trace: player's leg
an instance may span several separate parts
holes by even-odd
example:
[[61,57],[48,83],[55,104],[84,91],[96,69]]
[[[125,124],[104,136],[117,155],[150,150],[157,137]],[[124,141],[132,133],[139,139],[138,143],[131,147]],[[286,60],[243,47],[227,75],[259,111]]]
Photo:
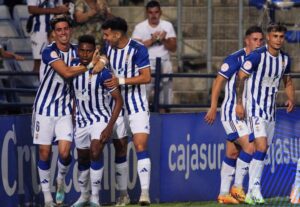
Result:
[[141,190],[141,195],[139,201],[140,205],[148,205],[150,204],[149,191],[150,182],[151,168],[151,163],[149,155],[147,148],[148,134],[144,133],[138,133],[133,135],[133,140],[135,147],[138,161],[137,166],[138,175],[140,180]]
[[261,182],[261,178],[264,166],[264,161],[267,151],[269,144],[271,144],[274,133],[274,128],[275,124],[274,122],[270,122],[257,117],[251,117],[249,121],[250,129],[253,133],[255,138],[254,142],[256,151],[254,152],[252,160],[249,167],[249,185],[248,192],[249,194],[249,189],[253,200],[257,203],[263,203],[265,202],[262,195],[261,194],[260,184]]
[[290,196],[290,202],[294,204],[300,204],[300,159],[298,159],[297,164],[297,166],[296,171],[294,184],[293,184]]
[[133,114],[129,116],[129,122],[130,128],[133,134],[133,141],[137,155],[138,162],[137,165],[138,175],[140,180],[141,188],[141,195],[139,201],[140,205],[150,205],[149,189],[150,183],[151,167],[151,163],[149,153],[147,148],[147,144],[150,130],[149,118],[149,113],[147,112],[142,112],[134,114]]
[[250,162],[251,162],[254,149],[254,145],[253,140],[254,139],[253,135],[249,136],[250,132],[245,121],[235,121],[235,126],[237,130],[239,137],[236,141],[236,142],[241,148],[236,164],[236,169],[234,183],[231,189],[231,195],[235,198],[240,202],[244,202],[246,197],[243,187],[243,182],[246,174],[248,173],[249,169]]
[[238,156],[239,150],[235,143],[227,140],[226,143],[226,151],[224,159],[222,163],[221,172],[221,179],[220,192],[218,197],[218,201],[219,203],[230,204],[236,204],[240,203],[229,193],[230,189],[231,183],[235,174],[236,161]]
[[57,186],[56,195],[56,203],[58,204],[62,204],[64,200],[65,194],[65,178],[67,173],[68,173],[72,160],[72,158],[70,152],[72,142],[73,138],[73,130],[72,119],[71,115],[68,115],[56,118],[55,130],[55,134],[57,138],[58,144],[58,149],[59,155],[57,163],[57,169],[58,167],[56,182]]
[[90,147],[90,156],[91,162],[90,171],[91,189],[90,206],[95,207],[100,207],[99,199],[99,192],[101,188],[101,183],[103,175],[103,154],[102,156],[103,149],[106,143],[102,140],[100,138],[102,131],[106,128],[107,124],[98,122],[91,126],[91,131],[90,129],[92,139]]
[[33,113],[32,125],[33,133],[33,143],[39,145],[39,160],[37,165],[38,167],[38,171],[40,179],[40,182],[44,198],[45,206],[49,207],[54,206],[53,199],[51,193],[50,185],[51,181],[51,174],[50,170],[51,164],[51,147],[52,141],[54,134],[54,124],[51,120],[50,117],[40,115]]
[[127,150],[128,141],[128,137],[124,137],[120,139],[114,139],[113,142],[115,149],[116,154],[115,157],[115,166],[116,180],[117,188],[119,193],[118,197],[116,201],[116,206],[124,206],[130,203],[130,201],[127,190],[128,174]]
[[127,190],[128,180],[128,168],[127,155],[128,137],[126,125],[124,118],[124,116],[120,116],[117,120],[114,127],[114,131],[113,142],[115,149],[115,165],[116,181],[118,193],[116,201],[116,206],[124,206],[130,203],[130,201]]
[[77,149],[78,157],[78,182],[81,194],[79,198],[72,206],[73,207],[82,207],[86,206],[89,202],[90,194],[89,190],[90,170],[90,146],[91,142],[90,139],[90,135],[88,132],[88,127],[80,128],[79,127],[75,129],[75,133],[74,137],[75,145]]

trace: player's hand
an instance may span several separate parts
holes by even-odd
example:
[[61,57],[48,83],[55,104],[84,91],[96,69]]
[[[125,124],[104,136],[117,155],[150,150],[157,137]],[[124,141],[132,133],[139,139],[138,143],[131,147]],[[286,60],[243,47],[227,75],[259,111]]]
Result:
[[119,81],[118,77],[117,77],[113,75],[112,78],[105,81],[104,84],[107,88],[117,88],[119,85]]
[[104,143],[108,142],[108,141],[112,135],[113,127],[112,127],[108,125],[107,126],[102,132],[100,136],[100,142]]
[[103,64],[99,63],[101,61],[99,61],[101,57],[100,58],[99,51],[100,50],[96,49],[93,55],[92,62],[94,66],[93,69],[92,73],[95,74],[100,72],[103,68],[104,67]]
[[106,56],[101,56],[100,55],[99,60],[95,65],[92,72],[94,74],[101,72],[104,68],[108,62],[108,58],[107,60]]
[[236,116],[241,120],[243,120],[245,117],[245,110],[242,104],[237,104],[236,107],[235,111],[236,109]]
[[212,125],[216,117],[217,109],[213,108],[210,108],[204,118],[207,123],[211,125]]
[[289,99],[289,101],[288,99],[285,103],[285,106],[288,108],[286,110],[288,113],[294,110],[295,105],[294,101],[293,101]]

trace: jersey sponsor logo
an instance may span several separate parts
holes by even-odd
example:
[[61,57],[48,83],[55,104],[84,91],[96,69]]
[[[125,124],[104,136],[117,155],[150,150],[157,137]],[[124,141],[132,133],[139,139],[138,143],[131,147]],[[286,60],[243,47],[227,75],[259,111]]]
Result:
[[226,63],[223,63],[221,67],[221,71],[224,72],[228,71],[229,67],[230,66]]
[[250,70],[252,68],[252,64],[251,61],[246,61],[243,66],[245,68],[243,69]]
[[56,51],[52,51],[50,54],[51,58],[58,58],[58,55]]

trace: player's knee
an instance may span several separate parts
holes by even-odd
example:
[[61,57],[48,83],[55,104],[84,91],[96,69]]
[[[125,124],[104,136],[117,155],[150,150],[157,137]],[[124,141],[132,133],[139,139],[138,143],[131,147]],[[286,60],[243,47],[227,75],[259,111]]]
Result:
[[59,153],[59,155],[62,160],[66,160],[70,159],[70,151],[68,150],[61,150]]
[[100,156],[100,154],[99,150],[91,150],[91,155],[90,156],[92,161],[94,161],[99,160]]
[[233,159],[237,159],[239,155],[239,151],[234,151],[230,152],[227,152],[226,155],[228,158]]
[[89,163],[90,161],[90,157],[88,156],[80,156],[82,157],[78,157],[78,164],[83,165],[85,165]]
[[116,151],[116,156],[119,157],[123,157],[127,155],[127,146],[125,147],[119,147],[115,149]]
[[44,161],[49,160],[50,156],[50,153],[49,153],[45,151],[40,151],[39,154],[39,159]]
[[139,152],[147,150],[147,149],[146,145],[142,144],[135,144],[136,153],[137,152]]
[[243,151],[249,154],[253,154],[255,149],[253,144],[248,144],[250,145],[247,145],[243,147]]

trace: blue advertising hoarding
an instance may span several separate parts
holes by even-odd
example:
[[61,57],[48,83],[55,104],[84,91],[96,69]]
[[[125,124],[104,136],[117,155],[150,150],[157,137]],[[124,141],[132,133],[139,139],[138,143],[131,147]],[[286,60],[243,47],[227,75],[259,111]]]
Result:
[[[215,200],[219,192],[220,174],[221,165],[225,151],[225,142],[226,136],[218,116],[216,122],[211,126],[204,122],[205,113],[191,113],[187,114],[167,114],[163,115],[151,114],[151,133],[149,141],[149,148],[152,166],[150,193],[152,202],[198,201]],[[32,143],[31,131],[30,127],[31,121],[30,115],[23,116],[0,116],[0,151],[1,155],[0,164],[0,192],[1,206],[15,207],[19,204],[30,206],[41,204],[43,200],[39,185],[38,175],[36,167],[38,151]],[[265,197],[284,196],[289,194],[292,183],[294,179],[297,161],[300,156],[300,111],[288,114],[283,110],[278,110],[274,140],[267,155],[265,168],[262,179],[262,192]],[[109,143],[104,150],[104,171],[102,185],[101,199],[102,203],[113,203],[116,198],[115,188],[114,151],[113,145]],[[66,179],[66,203],[71,204],[79,197],[79,187],[77,181],[77,154],[73,147],[72,152],[74,160]],[[136,170],[136,157],[133,145],[131,141],[128,148],[130,170],[128,185],[130,197],[133,202],[137,202],[140,194],[138,176]],[[58,154],[57,147],[53,146],[52,168],[52,178],[56,170],[56,162]],[[55,193],[55,182],[51,181],[51,191]]]

